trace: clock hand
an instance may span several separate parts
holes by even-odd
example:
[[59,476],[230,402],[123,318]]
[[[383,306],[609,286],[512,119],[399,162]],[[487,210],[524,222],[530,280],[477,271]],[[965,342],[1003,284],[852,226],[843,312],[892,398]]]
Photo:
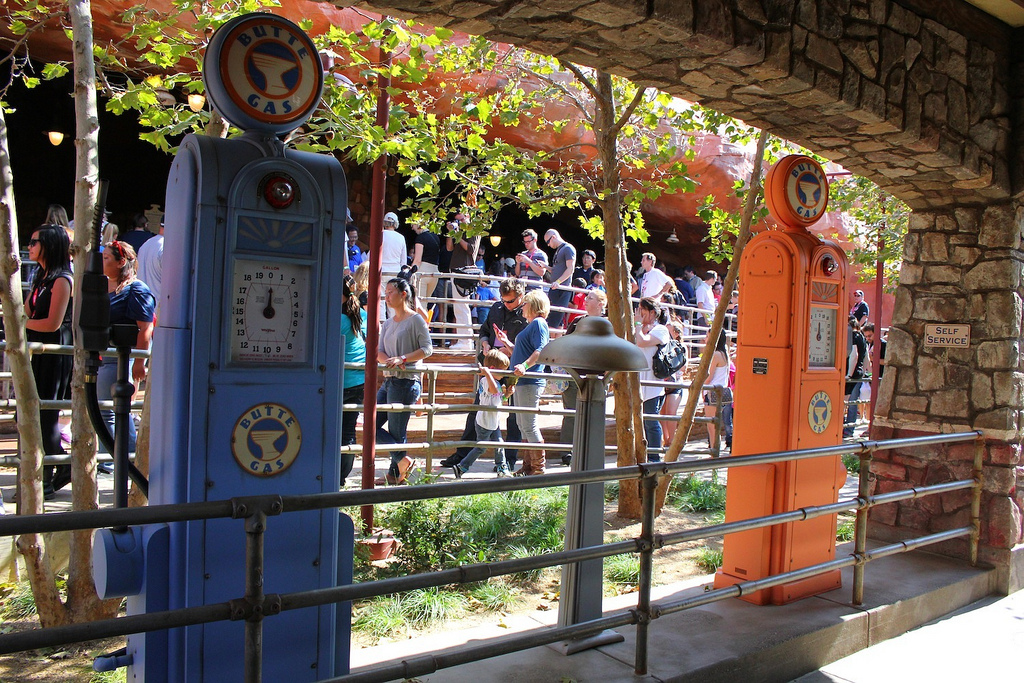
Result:
[[275,314],[275,310],[273,306],[273,291],[272,287],[267,289],[267,298],[268,302],[266,307],[264,308],[262,312],[265,318],[269,319],[273,318]]
[[819,323],[817,327],[817,334],[816,338],[817,342],[822,340],[821,327],[821,323]]

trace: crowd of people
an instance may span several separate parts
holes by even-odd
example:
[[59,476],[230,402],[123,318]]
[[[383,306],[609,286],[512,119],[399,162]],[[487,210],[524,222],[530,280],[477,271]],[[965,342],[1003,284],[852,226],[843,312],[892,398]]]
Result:
[[[399,231],[399,217],[391,211],[385,215],[382,248],[381,326],[376,361],[384,367],[384,380],[377,393],[377,404],[415,405],[421,395],[423,362],[439,343],[427,326],[440,307],[421,304],[425,297],[451,301],[456,332],[451,350],[478,352],[479,373],[474,402],[486,409],[468,411],[462,441],[502,442],[502,424],[509,441],[530,444],[530,449],[496,448],[494,469],[498,476],[542,474],[545,470],[546,456],[536,412],[550,370],[539,363],[540,353],[553,336],[573,333],[581,318],[606,315],[605,279],[593,250],[585,249],[577,263],[577,249],[552,228],[540,235],[531,228],[521,232],[522,248],[513,258],[500,257],[485,268],[480,237],[467,234],[465,215],[454,216],[443,239],[415,224],[411,249]],[[701,338],[723,293],[720,276],[712,269],[698,276],[693,267],[682,268],[673,279],[659,266],[653,253],[643,253],[639,269],[629,275],[636,298],[634,341],[648,361],[641,375],[644,431],[652,462],[673,435],[677,421],[653,416],[676,417],[682,397],[682,368],[661,383],[654,375],[654,355],[666,344]],[[150,232],[145,215],[137,214],[122,233],[108,223],[102,251],[111,304],[111,322],[133,324],[139,329],[137,348],[149,348],[160,295],[163,230]],[[71,228],[65,210],[55,205],[29,242],[29,258],[38,265],[26,302],[28,340],[71,344],[72,265],[69,253]],[[364,363],[367,359],[368,255],[359,247],[357,226],[350,223],[342,313],[345,362]],[[861,290],[856,290],[849,318],[846,436],[851,436],[859,400],[868,398],[875,329]],[[735,372],[729,341],[737,332],[738,292],[732,291],[729,299],[727,325],[717,340],[703,398],[705,415],[713,418],[721,401],[724,442],[731,448],[732,389]],[[37,354],[32,361],[41,400],[70,398],[71,357]],[[409,410],[379,411],[376,426],[378,444],[405,444],[410,416]],[[64,454],[59,411],[45,410],[40,413],[45,455]],[[415,461],[404,451],[394,450],[385,480],[393,484],[405,483]],[[484,450],[466,447],[440,461],[460,478]],[[44,468],[44,494],[49,497],[70,482],[70,466]],[[362,402],[364,385],[361,373],[347,372],[343,395],[346,405]],[[107,396],[116,377],[116,358],[105,359],[98,378],[98,395]],[[355,444],[358,412],[345,410],[342,417],[342,445]],[[562,394],[563,407],[572,411],[577,401],[575,384],[568,381]],[[131,366],[132,382],[145,380],[146,364],[138,358]],[[563,419],[561,440],[571,444],[574,419],[569,415]],[[342,481],[351,473],[353,457],[342,458]],[[506,404],[525,409],[502,417],[500,407]],[[130,424],[130,449],[134,450],[135,428]],[[440,278],[446,270],[466,278]],[[104,418],[112,425],[113,413],[105,410]],[[561,460],[568,465],[573,455],[567,452]],[[709,439],[714,442],[714,426],[709,425]]]
[[[110,323],[134,325],[139,329],[135,348],[148,350],[158,303],[154,291],[159,293],[163,236],[148,230],[148,221],[143,213],[133,216],[130,229],[118,235],[116,226],[108,222],[103,230],[108,238],[102,246],[103,273],[107,276],[110,301]],[[74,284],[70,249],[73,227],[64,208],[55,204],[48,207],[46,222],[34,230],[28,243],[28,259],[36,264],[25,302],[27,339],[31,342],[72,345],[72,305]],[[69,400],[73,367],[71,355],[33,354],[32,363],[37,392],[41,400]],[[66,455],[64,444],[71,442],[67,425],[60,424],[60,410],[40,410],[44,456]],[[45,499],[52,499],[58,490],[71,483],[71,467],[67,465],[43,467],[43,494]],[[104,357],[97,378],[97,391],[101,399],[109,396],[117,374],[117,357]],[[146,365],[142,358],[136,358],[131,367],[131,380],[138,384],[146,378]],[[134,452],[136,436],[134,421],[128,420],[129,449]],[[100,413],[112,429],[114,420],[113,411],[104,410]],[[140,267],[152,283],[152,288],[141,278]]]
[[[512,257],[499,256],[487,266],[479,238],[467,238],[464,214],[455,215],[442,238],[414,224],[411,248],[398,242],[399,217],[390,212],[385,215],[385,247],[392,255],[383,268],[386,306],[381,309],[387,325],[394,319],[436,321],[444,301],[451,301],[459,339],[448,347],[456,351],[475,349],[479,369],[473,403],[484,408],[468,410],[461,440],[502,443],[502,432],[510,442],[531,445],[526,449],[495,447],[494,471],[499,476],[542,474],[548,459],[535,413],[550,373],[537,359],[551,337],[573,333],[582,317],[606,315],[607,299],[604,276],[591,249],[580,252],[553,228],[540,234],[531,228],[521,231],[522,249]],[[645,435],[652,460],[658,460],[667,435],[671,439],[677,421],[664,418],[676,415],[682,396],[683,367],[661,382],[654,377],[652,366],[655,353],[671,340],[690,346],[703,345],[706,326],[722,293],[720,277],[712,270],[698,277],[692,267],[681,270],[674,279],[664,272],[653,253],[645,253],[630,283],[637,298],[635,340],[648,359],[648,367],[641,375]],[[359,230],[349,225],[349,269],[354,272],[352,291],[362,291],[362,306],[367,306],[368,256],[358,244]],[[378,443],[405,443],[409,412],[379,416]],[[724,371],[715,370],[709,382],[719,382],[728,417],[731,412],[731,378],[736,374],[722,333],[722,350],[715,354]],[[459,479],[486,449],[467,445],[439,462]],[[388,391],[382,388],[377,402],[413,404],[421,391],[418,384],[398,393],[391,370],[385,370]],[[413,461],[403,452],[394,450],[387,482],[404,483]],[[577,400],[575,383],[559,381],[564,409],[573,410]],[[386,348],[384,339],[377,359],[387,365],[410,349]],[[560,441],[572,443],[574,417],[564,416]],[[476,314],[469,323],[459,306],[476,299]],[[416,346],[417,354],[442,345],[437,336]],[[736,296],[731,297],[730,331],[735,332]],[[354,430],[346,429],[345,445],[355,442]],[[502,404],[524,409],[501,415]],[[403,301],[393,301],[395,288],[407,293]],[[720,397],[707,395],[704,403],[717,405]],[[731,421],[723,433],[728,446],[731,439]],[[571,464],[572,452],[562,455],[563,464]],[[406,263],[396,261],[405,246]],[[447,271],[466,278],[438,276]],[[345,403],[359,403],[354,392]],[[344,424],[355,424],[351,412]]]

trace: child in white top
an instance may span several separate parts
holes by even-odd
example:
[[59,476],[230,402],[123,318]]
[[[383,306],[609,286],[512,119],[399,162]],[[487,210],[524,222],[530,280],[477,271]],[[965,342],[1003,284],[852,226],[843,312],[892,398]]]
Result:
[[[482,407],[501,407],[505,395],[500,383],[493,375],[492,369],[507,370],[510,358],[496,349],[491,349],[485,353],[480,371],[479,393],[480,399],[478,404]],[[476,432],[478,441],[502,441],[499,425],[503,415],[498,411],[479,410],[476,414]],[[476,446],[463,459],[452,467],[456,477],[460,478],[487,448]],[[507,477],[511,474],[507,466],[503,447],[495,447],[495,464],[498,477]]]

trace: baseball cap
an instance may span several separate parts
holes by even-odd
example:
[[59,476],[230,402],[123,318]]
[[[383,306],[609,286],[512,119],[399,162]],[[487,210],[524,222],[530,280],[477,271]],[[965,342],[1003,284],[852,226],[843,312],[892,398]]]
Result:
[[396,213],[392,212],[387,212],[383,219],[383,224],[392,224],[396,226],[396,227],[400,225],[399,219]]
[[863,291],[858,289],[854,293],[855,296],[859,296],[863,297],[864,296],[864,292]]

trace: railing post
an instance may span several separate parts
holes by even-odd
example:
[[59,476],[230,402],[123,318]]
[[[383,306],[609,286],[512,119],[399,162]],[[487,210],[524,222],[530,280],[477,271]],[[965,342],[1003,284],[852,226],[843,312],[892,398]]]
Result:
[[266,524],[266,514],[261,510],[257,510],[245,520],[246,544],[246,555],[245,600],[252,610],[245,623],[244,662],[244,680],[248,683],[261,683],[262,679],[263,634],[262,629],[264,594],[264,543]]
[[978,557],[978,549],[980,537],[980,519],[981,497],[983,486],[983,472],[984,438],[980,433],[975,444],[975,449],[972,476],[976,482],[972,489],[971,510],[970,560],[971,566],[976,566]]
[[650,612],[651,604],[651,588],[653,577],[653,562],[656,497],[658,478],[653,470],[644,468],[641,475],[640,486],[642,513],[642,527],[639,539],[640,569],[638,589],[635,675],[646,675],[648,668],[648,647],[649,625],[652,620]]
[[[852,601],[857,606],[863,603],[865,562],[864,555],[866,549],[869,506],[858,507],[856,514],[854,542],[854,552],[857,562],[853,568],[853,592]],[[858,488],[858,501],[863,505],[870,493],[870,465],[873,455],[874,449],[864,449],[859,454],[860,462]]]
[[[428,367],[427,370],[428,388],[428,392],[426,412],[426,430],[425,437],[428,444],[434,444],[434,427],[436,392],[436,387],[438,379],[438,371]],[[428,448],[426,455],[426,460],[425,471],[429,473],[433,471],[433,448]]]

